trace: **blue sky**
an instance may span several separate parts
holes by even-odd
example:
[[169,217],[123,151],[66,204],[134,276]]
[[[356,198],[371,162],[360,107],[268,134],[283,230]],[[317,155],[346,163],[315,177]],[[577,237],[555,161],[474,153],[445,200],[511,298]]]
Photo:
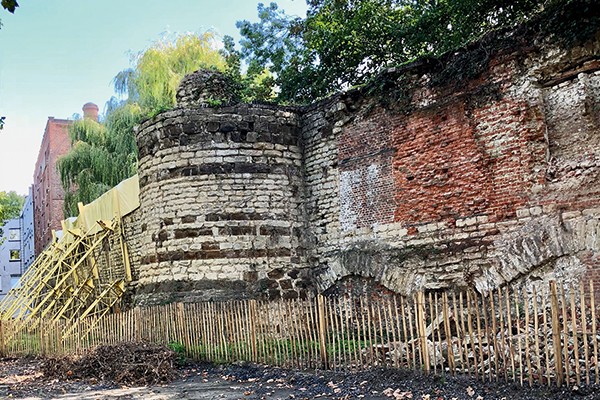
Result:
[[[3,25],[0,31],[0,115],[6,116],[6,126],[0,133],[0,192],[13,190],[25,195],[33,179],[33,171],[48,115],[57,118],[71,118],[74,113],[81,113],[82,104],[90,101],[98,104],[102,112],[105,102],[114,94],[111,84],[112,78],[120,71],[130,66],[130,55],[148,47],[162,36],[190,32],[203,32],[210,29],[221,35],[229,35],[240,38],[234,22],[242,19],[257,20],[257,0],[172,0],[166,1],[144,0],[104,0],[100,1],[78,0],[22,0],[14,16],[0,9],[0,18]],[[304,16],[306,9],[305,0],[280,0],[275,2],[289,14]]]

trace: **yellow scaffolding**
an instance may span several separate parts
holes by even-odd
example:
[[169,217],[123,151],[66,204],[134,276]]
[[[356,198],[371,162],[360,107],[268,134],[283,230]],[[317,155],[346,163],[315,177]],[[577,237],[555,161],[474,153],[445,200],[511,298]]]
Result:
[[138,197],[139,193],[138,178],[135,176],[123,182],[90,204],[79,206],[80,213],[76,220],[63,220],[63,233],[60,239],[55,239],[37,258],[21,278],[19,284],[11,290],[0,303],[0,320],[12,320],[24,328],[30,328],[42,320],[57,320],[62,319],[67,322],[63,333],[65,337],[72,333],[71,323],[90,316],[94,322],[107,313],[120,311],[121,303],[127,284],[132,279],[131,267],[121,218],[139,207]]

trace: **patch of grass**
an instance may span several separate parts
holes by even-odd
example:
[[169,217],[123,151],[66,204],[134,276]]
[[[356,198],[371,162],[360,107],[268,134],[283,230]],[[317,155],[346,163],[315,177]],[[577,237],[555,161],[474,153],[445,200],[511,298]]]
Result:
[[186,359],[186,350],[185,345],[179,342],[175,341],[170,341],[167,346],[170,349],[176,354],[178,364],[182,365],[185,363]]

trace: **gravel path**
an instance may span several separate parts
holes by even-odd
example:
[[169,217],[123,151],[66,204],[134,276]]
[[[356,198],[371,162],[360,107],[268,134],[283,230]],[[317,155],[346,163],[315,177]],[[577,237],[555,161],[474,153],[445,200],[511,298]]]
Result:
[[525,388],[513,384],[485,383],[463,376],[432,377],[400,370],[375,369],[358,373],[336,373],[328,371],[314,371],[304,372],[254,365],[215,366],[210,364],[189,365],[181,369],[177,380],[167,385],[129,388],[106,382],[70,380],[48,380],[38,371],[42,360],[36,359],[0,360],[0,398],[39,399],[87,399],[91,400],[126,399],[171,400],[222,399],[368,399],[464,400],[481,400],[578,399],[585,400],[600,399],[600,387],[596,386],[577,388],[547,388],[543,387]]

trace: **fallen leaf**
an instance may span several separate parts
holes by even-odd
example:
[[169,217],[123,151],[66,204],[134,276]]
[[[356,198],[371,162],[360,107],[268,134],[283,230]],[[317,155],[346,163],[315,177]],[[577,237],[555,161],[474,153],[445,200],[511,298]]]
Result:
[[474,389],[470,386],[468,386],[466,390],[467,393],[471,398],[475,393]]

